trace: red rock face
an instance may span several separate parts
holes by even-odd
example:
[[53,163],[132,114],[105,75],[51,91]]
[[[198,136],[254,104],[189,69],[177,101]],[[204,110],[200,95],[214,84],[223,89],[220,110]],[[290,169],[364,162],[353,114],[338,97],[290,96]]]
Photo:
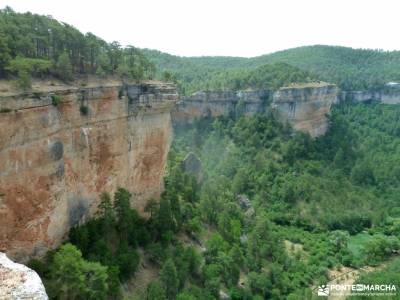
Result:
[[[173,86],[149,83],[126,86],[122,85],[90,88],[79,88],[56,91],[57,95],[61,95],[62,103],[56,107],[51,104],[51,94],[45,93],[38,95],[15,95],[0,100],[0,108],[11,108],[12,112],[0,113],[0,249],[15,259],[23,261],[33,256],[42,256],[45,251],[58,245],[71,227],[86,220],[95,214],[99,200],[99,194],[104,191],[113,192],[119,187],[125,187],[133,194],[132,206],[142,212],[147,199],[159,196],[163,188],[163,175],[172,134],[170,111],[178,97]],[[80,108],[83,104],[89,108],[88,115],[81,114]]]

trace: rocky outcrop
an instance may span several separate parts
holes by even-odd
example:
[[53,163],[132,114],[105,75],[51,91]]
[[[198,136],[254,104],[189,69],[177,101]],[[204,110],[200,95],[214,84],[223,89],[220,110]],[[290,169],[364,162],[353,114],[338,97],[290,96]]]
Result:
[[338,101],[338,88],[334,85],[321,82],[306,84],[282,88],[274,93],[272,106],[279,118],[283,121],[287,121],[297,130],[307,132],[313,137],[316,137],[324,134],[328,127],[328,120],[326,116],[330,113],[331,106]]
[[111,82],[82,86],[45,86],[34,92],[9,94],[0,98],[0,249],[19,261],[23,261],[32,256],[41,256],[50,248],[57,246],[70,228],[94,215],[97,209],[99,194],[104,191],[113,192],[118,187],[128,188],[132,194],[132,206],[142,212],[147,198],[159,196],[163,188],[164,169],[172,135],[170,112],[178,97],[174,86],[155,82],[139,83]]
[[247,210],[252,207],[252,206],[251,202],[247,196],[243,195],[237,195],[237,199],[238,203],[243,210]]
[[380,102],[384,104],[400,104],[400,90],[396,89],[396,90],[389,91],[391,90],[381,92],[380,95]]
[[369,102],[373,100],[378,99],[380,98],[380,94],[379,92],[365,91],[341,91],[340,96],[340,98],[339,98],[341,102],[345,101],[362,102]]
[[36,272],[21,264],[15,263],[9,259],[5,254],[0,252],[0,299],[5,300],[22,300],[26,299],[33,300],[47,300],[48,298],[43,284],[40,278]]
[[251,114],[265,112],[268,105],[268,101],[270,96],[270,92],[265,90],[254,91],[251,90],[247,91],[203,91],[197,92],[188,97],[183,97],[181,100],[172,112],[173,123],[177,125],[182,125],[190,123],[197,119],[210,116],[211,117],[226,116],[232,114]]
[[237,201],[240,207],[244,212],[244,214],[248,220],[249,219],[251,218],[255,215],[255,211],[250,200],[247,196],[243,195],[237,195]]
[[400,88],[385,88],[384,90],[378,91],[342,91],[340,99],[342,101],[365,102],[369,102],[374,101],[380,102],[384,104],[400,104]]
[[203,180],[203,173],[202,164],[199,158],[192,152],[190,152],[184,159],[182,162],[181,167],[184,172],[193,176],[196,178],[197,183],[201,183]]
[[332,104],[338,102],[338,88],[334,85],[321,82],[312,83],[287,87],[282,88],[275,92],[263,90],[259,91],[220,91],[198,92],[189,97],[183,98],[179,103],[172,113],[173,120],[174,124],[179,125],[191,123],[197,119],[208,116],[212,117],[242,114],[249,115],[257,113],[264,113],[269,110],[273,110],[282,121],[291,123],[294,128],[298,130],[308,132],[311,136],[316,137],[325,133],[328,127],[328,121],[326,116],[330,111]]

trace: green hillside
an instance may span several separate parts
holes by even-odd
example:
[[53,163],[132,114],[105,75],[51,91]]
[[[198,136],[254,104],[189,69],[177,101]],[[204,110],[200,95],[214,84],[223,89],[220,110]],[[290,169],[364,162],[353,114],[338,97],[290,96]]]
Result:
[[[390,263],[400,249],[400,208],[398,199],[400,192],[400,107],[381,104],[344,104],[335,107],[330,118],[332,129],[324,136],[312,141],[308,135],[293,132],[290,128],[278,122],[272,115],[234,116],[215,119],[205,118],[188,127],[176,130],[168,161],[165,191],[159,201],[150,200],[145,208],[149,218],[144,218],[128,206],[132,195],[121,187],[114,195],[102,194],[98,217],[70,231],[68,244],[49,254],[45,261],[33,261],[29,264],[42,276],[51,299],[103,299],[218,300],[222,290],[233,300],[256,299],[312,299],[312,287],[327,283],[331,277],[329,273],[345,274],[345,267],[386,266],[385,272],[376,272],[361,277],[360,282],[399,284],[398,259]],[[203,182],[198,184],[196,178],[182,171],[182,162],[189,152],[195,153],[202,163]],[[135,288],[126,299],[121,296],[130,282],[139,281],[148,278],[141,288]],[[143,266],[155,271],[153,277],[146,277]]]
[[338,84],[341,88],[348,90],[371,89],[381,89],[388,81],[400,81],[400,51],[388,51],[361,49],[355,49],[344,47],[316,45],[295,48],[253,58],[227,57],[180,57],[145,49],[144,52],[157,67],[159,77],[166,71],[173,73],[181,86],[192,91],[201,88],[230,88],[232,80],[239,74],[266,64],[285,63],[312,73],[321,80],[327,81]]
[[20,88],[29,89],[32,77],[40,78],[53,77],[66,81],[72,80],[78,76],[94,75],[98,76],[115,75],[125,78],[146,79],[152,78],[154,74],[154,65],[150,63],[140,50],[132,46],[123,47],[117,42],[108,43],[91,33],[84,34],[77,29],[70,25],[56,20],[49,16],[45,16],[29,13],[18,13],[7,7],[0,10],[0,79],[16,79]]
[[400,81],[400,51],[390,52],[321,45],[300,47],[252,58],[232,57],[180,57],[153,50],[136,48],[132,46],[123,47],[117,42],[108,43],[91,33],[84,34],[72,26],[49,17],[30,13],[18,13],[7,7],[0,11],[0,78],[15,79],[21,88],[30,88],[31,77],[56,77],[65,81],[71,80],[78,76],[94,75],[99,76],[111,75],[139,79],[150,79],[155,76],[160,79],[177,82],[181,92],[186,95],[198,90],[218,89],[277,88],[285,84],[297,81],[322,80],[338,84],[341,88],[348,90],[381,89],[388,81]]

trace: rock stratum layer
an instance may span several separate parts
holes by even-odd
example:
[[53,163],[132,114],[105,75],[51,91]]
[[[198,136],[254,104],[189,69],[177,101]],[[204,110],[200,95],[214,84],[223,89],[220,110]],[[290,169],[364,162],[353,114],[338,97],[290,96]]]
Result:
[[30,257],[40,257],[50,248],[57,246],[63,239],[70,228],[78,224],[96,213],[100,193],[105,191],[114,192],[117,187],[126,187],[132,194],[132,206],[142,212],[147,199],[159,196],[163,188],[164,169],[172,135],[170,111],[179,97],[173,85],[157,83],[124,84],[120,82],[82,87],[52,87],[40,92],[14,94],[1,97],[0,105],[0,250],[20,261],[24,261]]
[[337,103],[339,90],[335,85],[323,83],[315,83],[313,84],[281,88],[273,94],[273,98],[272,107],[276,112],[279,118],[283,121],[288,121],[297,130],[309,133],[313,137],[324,135],[328,128],[328,121],[327,116],[330,112],[332,104]]
[[259,91],[217,91],[197,92],[188,97],[183,97],[173,111],[172,116],[174,124],[181,125],[191,123],[196,119],[199,119],[205,117],[215,117],[238,113],[252,114],[257,113],[264,112],[267,106],[267,103],[271,92],[264,90]]
[[386,88],[385,90],[379,91],[342,91],[340,95],[340,100],[345,101],[364,102],[368,102],[375,101],[380,102],[384,104],[400,104],[400,88]]
[[0,252],[0,299],[5,300],[22,300],[26,299],[33,300],[47,300],[48,298],[43,284],[40,278],[36,272],[21,264],[15,263],[9,259],[5,254]]
[[263,113],[269,110],[274,111],[282,121],[291,123],[295,129],[307,132],[314,137],[322,135],[326,132],[328,125],[328,121],[326,116],[330,111],[332,104],[337,102],[339,90],[335,85],[319,82],[314,83],[282,88],[275,92],[263,90],[255,91],[240,91],[236,92],[228,91],[221,91],[199,92],[182,99],[172,113],[173,120],[174,124],[179,125],[191,123],[196,119],[208,116],[216,117],[218,116],[242,113],[250,115],[256,113]]

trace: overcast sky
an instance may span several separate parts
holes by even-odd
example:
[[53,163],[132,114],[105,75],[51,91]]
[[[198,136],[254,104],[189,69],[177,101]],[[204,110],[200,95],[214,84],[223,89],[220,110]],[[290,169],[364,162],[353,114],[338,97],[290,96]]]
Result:
[[116,40],[125,45],[131,44],[137,47],[155,49],[177,55],[186,56],[214,55],[237,56],[255,56],[289,48],[305,45],[321,44],[390,50],[400,50],[400,1],[396,0],[224,0],[101,0],[94,1],[75,0],[0,0],[0,7],[9,6],[19,12],[29,11],[40,14],[51,15],[58,20],[66,22],[85,32],[90,31],[109,42]]

